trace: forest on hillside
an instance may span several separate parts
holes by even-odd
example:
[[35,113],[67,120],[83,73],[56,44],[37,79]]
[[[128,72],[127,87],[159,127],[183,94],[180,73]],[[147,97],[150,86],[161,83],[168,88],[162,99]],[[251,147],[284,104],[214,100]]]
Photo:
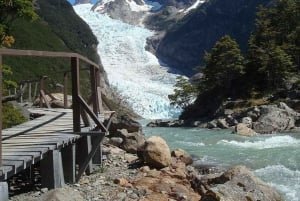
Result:
[[[296,0],[278,0],[273,6],[269,7],[260,6],[256,15],[255,27],[248,40],[248,47],[245,54],[240,49],[240,45],[234,39],[227,35],[218,40],[210,51],[206,52],[204,57],[205,65],[197,67],[200,77],[195,85],[191,85],[182,78],[178,78],[178,82],[176,86],[175,93],[169,96],[174,105],[182,106],[185,108],[180,118],[202,118],[215,116],[218,108],[225,100],[250,99],[257,99],[268,96],[273,98],[273,100],[288,97],[300,88],[300,76],[299,72],[300,66],[300,2]],[[185,104],[192,101],[185,98],[187,97],[193,97],[197,96],[196,100],[190,104]]]

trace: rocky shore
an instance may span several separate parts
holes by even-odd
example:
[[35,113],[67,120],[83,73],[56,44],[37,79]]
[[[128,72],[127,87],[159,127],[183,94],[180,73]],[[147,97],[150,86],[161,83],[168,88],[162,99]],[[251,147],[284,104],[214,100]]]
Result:
[[204,165],[202,166],[193,167],[193,160],[184,150],[178,149],[171,151],[165,141],[161,137],[153,136],[146,140],[142,146],[138,148],[137,153],[129,153],[111,144],[108,139],[104,144],[104,148],[105,158],[102,166],[96,167],[95,171],[90,175],[84,175],[77,184],[68,184],[64,188],[52,190],[44,189],[13,196],[9,200],[14,201],[97,201],[95,200],[128,201],[138,200],[141,201],[182,201],[186,200],[195,201],[241,201],[258,200],[283,201],[283,198],[275,191],[265,183],[258,178],[244,166],[237,166],[225,171],[211,171],[210,167]]
[[146,126],[155,127],[198,127],[212,129],[230,129],[236,133],[240,135],[251,136],[258,134],[268,134],[284,132],[296,132],[300,130],[300,113],[290,108],[287,104],[283,102],[279,102],[278,104],[274,104],[262,105],[240,109],[235,108],[233,109],[228,109],[227,110],[225,106],[214,119],[206,120],[178,120],[168,121],[156,120],[151,122]]

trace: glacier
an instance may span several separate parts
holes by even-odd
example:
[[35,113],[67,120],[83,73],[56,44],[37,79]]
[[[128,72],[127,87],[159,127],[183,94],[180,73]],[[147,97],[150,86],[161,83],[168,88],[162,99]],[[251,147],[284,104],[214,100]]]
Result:
[[146,42],[147,37],[152,36],[154,33],[144,28],[127,24],[117,20],[112,19],[104,14],[100,14],[96,12],[91,11],[93,4],[82,4],[74,6],[75,12],[88,24],[99,41],[98,47],[98,52],[100,56],[105,70],[111,85],[117,88],[127,101],[135,112],[144,118],[151,119],[167,119],[177,117],[180,113],[180,109],[171,106],[167,95],[173,93],[174,86],[177,74],[169,73],[169,68],[161,66],[159,60],[152,54],[145,50]]

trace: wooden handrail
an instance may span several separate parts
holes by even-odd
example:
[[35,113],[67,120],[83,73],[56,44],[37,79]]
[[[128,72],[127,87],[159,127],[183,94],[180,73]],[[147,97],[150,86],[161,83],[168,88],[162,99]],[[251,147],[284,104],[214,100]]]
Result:
[[100,66],[87,58],[81,55],[76,53],[62,52],[41,51],[31,50],[22,50],[12,49],[0,48],[0,55],[20,56],[30,56],[45,57],[49,57],[66,58],[70,58],[74,57],[79,59],[87,63],[88,64],[95,66],[97,69]]
[[[2,55],[11,56],[24,56],[47,57],[66,58],[70,58],[71,62],[71,66],[70,71],[61,71],[64,75],[64,99],[67,99],[67,90],[66,86],[67,80],[67,73],[71,71],[72,83],[72,98],[73,106],[72,104],[73,112],[73,132],[81,132],[80,120],[81,116],[81,111],[84,110],[90,117],[102,132],[108,132],[107,128],[98,118],[98,113],[101,111],[99,102],[101,98],[97,92],[97,88],[100,87],[99,75],[100,71],[100,66],[87,58],[77,53],[63,52],[38,51],[34,50],[2,49],[0,47],[0,68],[2,64]],[[91,96],[93,100],[91,101],[92,105],[92,110],[88,105],[81,96],[80,91],[80,72],[80,60],[89,65],[89,68],[91,75],[91,88],[92,94]],[[2,115],[0,115],[0,167],[2,160],[2,123],[1,119]],[[0,71],[0,98],[2,101],[2,68]],[[0,113],[2,106],[2,102],[0,102]],[[67,103],[66,100],[64,100],[65,108]]]

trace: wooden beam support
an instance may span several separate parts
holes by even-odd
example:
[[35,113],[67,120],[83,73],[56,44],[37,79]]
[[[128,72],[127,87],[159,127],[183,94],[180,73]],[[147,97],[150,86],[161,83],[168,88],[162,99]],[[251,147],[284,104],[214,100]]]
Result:
[[50,189],[57,188],[61,188],[65,185],[64,178],[62,162],[62,158],[60,150],[51,150],[53,151],[49,151],[47,156],[42,160],[40,164],[41,170],[42,186]]
[[89,153],[84,159],[85,159],[82,164],[79,168],[79,169],[78,173],[76,177],[76,181],[78,181],[82,175],[86,170],[89,166],[89,165],[91,162],[91,160],[94,156],[98,148],[104,137],[104,135],[100,135],[100,132],[99,135],[93,142],[92,149]]
[[83,136],[77,141],[76,146],[76,162],[79,166],[79,169],[84,169],[80,176],[78,177],[78,174],[76,177],[76,181],[78,181],[78,180],[85,170],[87,174],[91,174],[92,172],[92,160],[86,161],[92,149],[91,138],[91,136]]
[[64,178],[66,182],[72,184],[76,182],[76,162],[76,148],[75,144],[70,144],[70,145],[62,149],[63,168],[64,174]]
[[[100,122],[98,118],[91,110],[87,104],[83,99],[83,98],[79,96],[78,98],[79,98],[80,103],[83,107],[84,109],[92,119],[103,132],[108,132],[108,131],[105,126],[104,126],[102,122]],[[75,130],[74,132],[76,132]]]
[[0,167],[2,164],[2,78],[3,80],[2,75],[2,56],[0,53],[0,100],[1,98],[0,107]]

